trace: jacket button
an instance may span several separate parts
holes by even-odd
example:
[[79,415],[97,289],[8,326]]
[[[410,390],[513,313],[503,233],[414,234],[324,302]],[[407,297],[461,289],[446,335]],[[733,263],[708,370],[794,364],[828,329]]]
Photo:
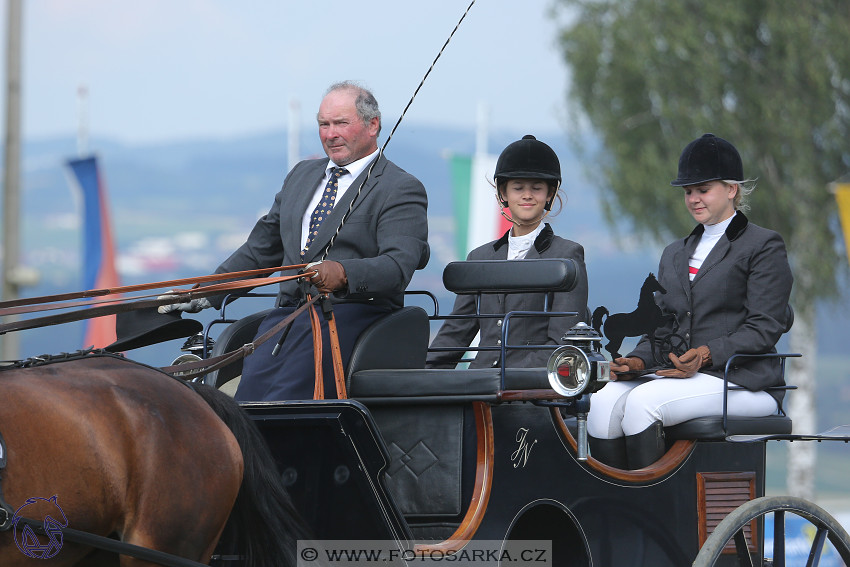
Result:
[[497,327],[501,327],[503,322],[501,319],[499,320],[497,320]]
[[496,343],[499,347],[502,343],[502,342],[499,338],[496,342]]

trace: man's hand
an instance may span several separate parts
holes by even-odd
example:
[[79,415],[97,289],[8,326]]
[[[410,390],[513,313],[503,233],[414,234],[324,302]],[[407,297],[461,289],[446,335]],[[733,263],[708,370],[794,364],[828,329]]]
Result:
[[340,263],[335,261],[326,260],[321,262],[311,263],[306,266],[305,271],[315,271],[316,273],[308,280],[317,288],[319,292],[327,294],[344,289],[348,283],[344,267]]
[[618,373],[635,373],[645,369],[645,366],[643,360],[637,357],[629,357],[627,358],[622,357],[614,359],[610,366],[610,377],[612,381],[623,380],[630,380],[635,376],[628,374],[615,374]]
[[676,369],[661,370],[656,373],[660,376],[678,378],[687,378],[692,376],[697,373],[700,369],[711,364],[711,356],[709,348],[704,345],[694,349],[687,350],[680,358],[671,352],[669,357]]
[[[203,309],[211,307],[211,304],[207,298],[197,298],[188,302],[172,304],[162,305],[157,308],[157,311],[162,314],[166,314],[175,311],[180,311],[190,313],[198,313]],[[165,295],[157,297],[161,299],[175,298],[177,296]]]

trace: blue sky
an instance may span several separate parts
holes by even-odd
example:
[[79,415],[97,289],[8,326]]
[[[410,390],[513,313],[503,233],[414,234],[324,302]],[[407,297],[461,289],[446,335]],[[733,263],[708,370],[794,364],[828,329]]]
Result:
[[[140,2],[105,0],[37,0],[24,2],[23,55],[23,135],[27,140],[75,133],[79,124],[77,91],[81,84],[88,88],[87,125],[92,137],[112,137],[129,143],[238,135],[276,129],[288,125],[290,100],[299,102],[301,125],[312,126],[317,105],[327,85],[339,79],[358,79],[373,89],[381,105],[388,129],[393,124],[468,4],[468,0],[377,0],[312,2],[285,0],[147,0]],[[568,74],[554,44],[557,26],[549,11],[551,0],[477,0],[404,118],[413,122],[474,126],[479,102],[487,104],[491,129],[565,130],[564,101]],[[5,22],[0,31],[5,46]]]

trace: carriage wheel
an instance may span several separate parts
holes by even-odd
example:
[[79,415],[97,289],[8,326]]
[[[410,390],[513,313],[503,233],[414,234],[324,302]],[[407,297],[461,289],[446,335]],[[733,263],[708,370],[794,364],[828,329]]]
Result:
[[[815,504],[799,498],[787,496],[757,498],[737,508],[722,520],[706,540],[693,564],[693,567],[705,567],[719,565],[755,566],[754,559],[758,553],[753,553],[752,544],[758,546],[758,542],[748,542],[749,528],[753,520],[761,520],[769,514],[773,514],[773,549],[764,551],[765,559],[759,566],[785,567],[785,513],[792,513],[809,522],[814,528],[807,565],[817,566],[828,539],[845,564],[850,565],[850,537],[843,527],[827,512]],[[727,545],[734,546],[734,555],[738,562],[732,563],[732,555],[727,555],[721,560],[721,556]],[[763,522],[759,521],[759,525],[764,526]]]

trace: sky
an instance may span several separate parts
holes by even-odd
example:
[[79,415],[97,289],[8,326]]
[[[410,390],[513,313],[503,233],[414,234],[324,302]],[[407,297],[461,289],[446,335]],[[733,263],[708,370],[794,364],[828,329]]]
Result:
[[[328,85],[342,79],[358,80],[373,90],[381,106],[386,129],[394,124],[447,38],[468,7],[471,0],[375,0],[314,2],[301,0],[146,0],[139,2],[104,0],[24,0],[22,50],[22,136],[28,140],[75,134],[83,123],[90,136],[135,143],[230,137],[273,130],[288,126],[293,102],[299,107],[298,122],[305,127],[313,126],[317,107]],[[556,46],[557,22],[565,19],[551,15],[552,0],[476,0],[404,117],[410,122],[475,127],[478,106],[485,105],[490,129],[564,130],[567,71]],[[2,0],[2,40],[5,47],[7,2]],[[87,90],[87,104],[80,105],[80,86]]]

